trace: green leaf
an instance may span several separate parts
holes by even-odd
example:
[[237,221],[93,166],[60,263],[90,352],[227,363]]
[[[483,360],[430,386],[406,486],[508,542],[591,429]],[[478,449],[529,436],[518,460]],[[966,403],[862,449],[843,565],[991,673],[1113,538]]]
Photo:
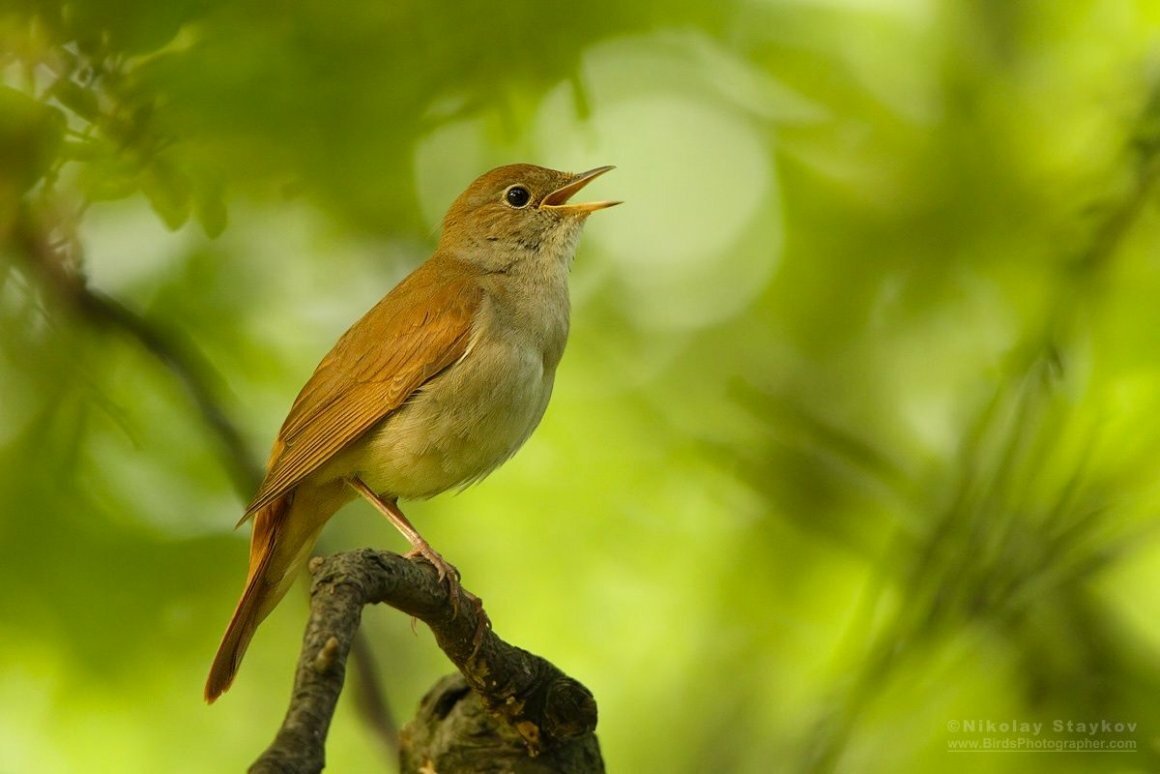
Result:
[[64,142],[61,151],[61,156],[70,161],[83,161],[87,162],[99,159],[104,151],[100,143],[94,140],[88,138],[81,140],[68,140]]
[[100,115],[99,101],[95,89],[83,87],[65,76],[56,81],[47,93],[56,99],[64,106],[85,120],[91,122],[95,121]]
[[187,222],[191,213],[191,186],[188,176],[174,165],[164,159],[154,159],[141,177],[141,188],[153,208],[169,229],[176,230]]
[[6,179],[14,183],[17,192],[23,192],[35,185],[56,162],[66,126],[65,116],[59,109],[46,105],[15,89],[0,86],[0,183]]
[[78,186],[89,201],[104,201],[122,199],[135,193],[141,186],[139,179],[140,174],[137,168],[122,158],[109,155],[105,155],[94,158],[81,166],[77,181]]
[[220,184],[198,185],[194,195],[194,211],[197,219],[206,235],[211,238],[216,238],[225,230],[228,220],[228,214],[224,199],[224,190]]

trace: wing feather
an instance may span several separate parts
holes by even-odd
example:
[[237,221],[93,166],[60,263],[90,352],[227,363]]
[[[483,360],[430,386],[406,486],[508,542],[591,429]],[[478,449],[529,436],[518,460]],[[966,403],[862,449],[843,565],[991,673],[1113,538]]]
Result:
[[282,427],[269,460],[266,477],[246,512],[247,516],[274,499],[284,495],[355,440],[400,407],[423,384],[457,361],[467,351],[483,292],[472,267],[437,255],[411,274],[339,339],[298,395]]

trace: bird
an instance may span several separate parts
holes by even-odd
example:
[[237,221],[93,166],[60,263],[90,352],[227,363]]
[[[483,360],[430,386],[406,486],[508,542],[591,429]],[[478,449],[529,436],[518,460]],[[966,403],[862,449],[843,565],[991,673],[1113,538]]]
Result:
[[572,195],[614,167],[603,166],[575,174],[528,164],[510,164],[482,174],[455,199],[445,215],[435,251],[340,337],[296,397],[272,447],[264,478],[238,524],[253,520],[246,582],[212,664],[203,694],[210,704],[229,688],[258,626],[282,599],[307,561],[324,524],[346,503],[361,496],[391,521],[412,546],[407,555],[431,562],[457,601],[459,573],[420,534],[399,509],[398,500],[423,499],[479,481],[512,456],[536,429],[547,407],[570,326],[568,275],[587,216],[621,201],[570,202]]

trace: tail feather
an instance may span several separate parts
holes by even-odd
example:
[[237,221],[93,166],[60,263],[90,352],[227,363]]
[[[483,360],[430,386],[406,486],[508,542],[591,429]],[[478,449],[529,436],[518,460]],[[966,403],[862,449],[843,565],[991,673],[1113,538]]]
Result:
[[257,627],[287,592],[306,560],[318,534],[318,529],[302,530],[291,517],[293,495],[286,495],[264,506],[256,512],[251,540],[249,571],[244,591],[226,630],[212,665],[205,688],[205,700],[211,703],[229,688],[237,672],[243,657]]
[[264,584],[260,576],[250,579],[230,621],[213,662],[205,687],[205,700],[210,704],[230,687],[239,668],[242,659],[260,620],[258,612],[263,595],[261,588]]

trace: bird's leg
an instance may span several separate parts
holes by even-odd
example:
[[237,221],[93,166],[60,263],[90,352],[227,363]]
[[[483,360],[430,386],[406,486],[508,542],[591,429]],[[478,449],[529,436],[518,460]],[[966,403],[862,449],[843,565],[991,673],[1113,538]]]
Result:
[[404,555],[409,558],[419,556],[433,565],[437,571],[439,580],[446,581],[453,609],[457,614],[460,592],[459,571],[431,547],[404,515],[398,507],[396,498],[382,498],[372,490],[356,475],[348,479],[349,485],[390,521],[394,527],[412,544],[412,550]]

